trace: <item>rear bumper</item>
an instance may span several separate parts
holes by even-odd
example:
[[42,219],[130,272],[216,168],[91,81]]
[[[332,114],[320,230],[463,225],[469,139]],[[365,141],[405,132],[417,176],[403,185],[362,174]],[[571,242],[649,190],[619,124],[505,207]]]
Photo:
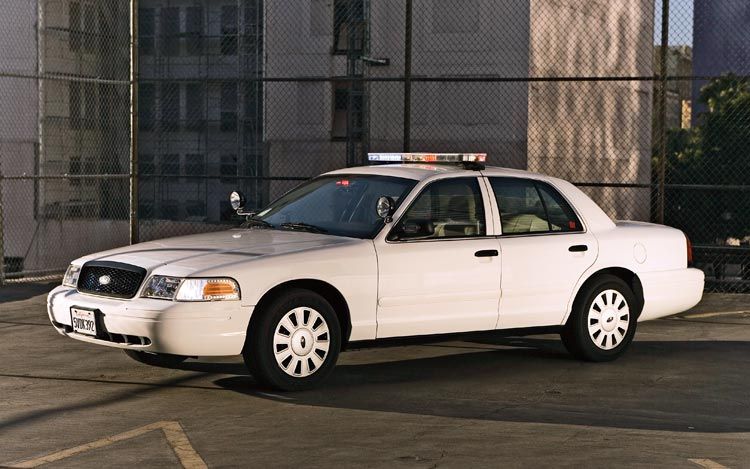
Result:
[[[186,303],[142,298],[123,300],[82,294],[71,288],[60,286],[50,292],[47,303],[50,320],[60,334],[82,341],[117,348],[191,356],[227,356],[241,353],[253,307],[242,307],[238,301],[205,302]],[[84,308],[97,311],[102,331],[96,338],[72,332],[70,307]]]
[[704,273],[700,270],[692,268],[658,272],[638,273],[643,288],[644,298],[644,307],[638,321],[650,320],[686,311],[696,305],[702,298],[704,286]]

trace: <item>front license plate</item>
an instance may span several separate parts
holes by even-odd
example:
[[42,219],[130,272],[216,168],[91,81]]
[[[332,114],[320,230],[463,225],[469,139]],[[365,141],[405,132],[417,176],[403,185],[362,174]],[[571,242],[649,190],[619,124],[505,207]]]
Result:
[[94,311],[75,308],[71,308],[71,315],[73,331],[82,334],[96,337],[97,333],[95,315]]

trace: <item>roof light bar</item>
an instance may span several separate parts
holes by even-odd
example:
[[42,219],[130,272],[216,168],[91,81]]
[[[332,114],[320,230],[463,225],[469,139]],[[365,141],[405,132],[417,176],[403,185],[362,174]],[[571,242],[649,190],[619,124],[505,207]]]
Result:
[[417,163],[421,162],[428,163],[484,163],[486,160],[486,153],[368,153],[368,160],[372,162],[406,162]]

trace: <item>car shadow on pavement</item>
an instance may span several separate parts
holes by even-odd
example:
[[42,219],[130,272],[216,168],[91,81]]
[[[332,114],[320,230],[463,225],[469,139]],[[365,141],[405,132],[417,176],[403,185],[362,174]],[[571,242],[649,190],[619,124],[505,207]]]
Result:
[[[362,364],[342,364],[337,366],[332,375],[319,389],[289,394],[263,394],[249,376],[216,379],[215,384],[236,392],[303,405],[486,420],[563,424],[688,432],[750,432],[750,374],[746,372],[750,363],[750,342],[734,341],[637,341],[627,354],[613,363],[587,363],[574,360],[565,353],[559,340],[541,338],[485,338],[473,348],[468,344],[438,344],[429,346],[441,350],[438,356]],[[409,355],[406,348],[397,356]],[[456,349],[446,354],[446,348]]]

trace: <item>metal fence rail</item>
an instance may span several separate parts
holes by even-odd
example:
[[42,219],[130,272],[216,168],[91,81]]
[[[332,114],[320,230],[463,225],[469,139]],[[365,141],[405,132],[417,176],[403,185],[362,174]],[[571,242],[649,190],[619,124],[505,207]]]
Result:
[[711,291],[750,292],[750,53],[745,19],[750,6],[743,0],[622,0],[614,3],[573,0],[304,0],[102,0],[9,0],[2,12],[13,21],[0,23],[0,208],[0,279],[23,279],[39,272],[62,272],[71,258],[136,241],[221,229],[236,223],[226,197],[232,189],[244,190],[252,206],[260,207],[300,182],[328,170],[365,163],[367,151],[486,151],[491,164],[542,172],[570,180],[594,198],[613,218],[662,222],[684,230],[696,247],[696,262],[706,273]]

